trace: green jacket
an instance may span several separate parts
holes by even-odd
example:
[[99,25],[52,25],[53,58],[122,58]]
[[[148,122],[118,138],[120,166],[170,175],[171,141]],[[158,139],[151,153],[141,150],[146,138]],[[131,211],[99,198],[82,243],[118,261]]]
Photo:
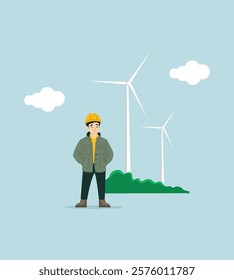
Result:
[[[77,162],[81,164],[82,166],[82,170],[86,172],[93,172],[93,160],[92,147],[92,143],[90,138],[88,134],[87,135],[87,136],[81,139],[78,143],[73,154],[73,156]],[[106,170],[106,165],[110,163],[113,157],[113,152],[107,140],[99,135],[96,142],[96,146],[95,161],[94,163],[96,172],[105,172]]]

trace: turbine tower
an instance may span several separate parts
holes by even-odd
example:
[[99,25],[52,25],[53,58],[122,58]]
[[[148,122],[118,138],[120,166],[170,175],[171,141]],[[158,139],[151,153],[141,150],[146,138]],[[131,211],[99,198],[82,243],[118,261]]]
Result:
[[135,77],[144,63],[147,58],[148,58],[149,54],[148,54],[133,74],[128,81],[92,81],[94,82],[110,84],[123,85],[127,86],[126,87],[126,164],[125,171],[127,172],[131,172],[131,153],[130,134],[130,107],[129,96],[130,96],[129,92],[131,89],[131,91],[135,97],[140,107],[144,114],[145,114],[145,112],[141,103],[133,86],[132,83]]
[[173,112],[167,120],[162,127],[147,126],[143,126],[143,128],[159,129],[161,132],[161,175],[160,173],[161,177],[161,181],[164,185],[165,182],[164,173],[164,133],[172,146],[173,148],[173,145],[169,137],[165,128],[172,116],[173,116],[174,112]]

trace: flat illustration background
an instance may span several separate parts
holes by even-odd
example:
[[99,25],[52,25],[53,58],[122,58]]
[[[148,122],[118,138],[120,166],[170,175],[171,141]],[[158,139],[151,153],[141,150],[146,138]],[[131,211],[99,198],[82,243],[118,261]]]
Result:
[[[233,125],[234,114],[233,107],[234,95],[233,74],[233,1],[71,1],[1,1],[0,7],[1,49],[1,194],[0,198],[1,224],[0,259],[234,259],[233,238],[234,234],[233,217],[234,208],[233,165],[233,144],[234,140]],[[146,113],[145,117],[134,97],[130,98],[132,171],[134,178],[160,180],[160,132],[141,128],[148,125],[161,126],[175,109],[174,114],[167,127],[167,131],[173,143],[174,149],[165,139],[165,184],[190,190],[190,194],[149,194],[121,195],[107,194],[106,199],[113,207],[109,209],[99,209],[96,182],[92,181],[87,209],[73,208],[80,198],[81,166],[75,162],[72,155],[77,143],[87,132],[84,122],[87,113],[97,112],[102,118],[101,133],[110,143],[114,152],[114,159],[107,167],[107,176],[115,169],[125,170],[125,120],[126,104],[125,87],[93,83],[94,80],[127,81],[148,53],[150,54],[134,80],[133,84]],[[210,66],[210,77],[195,86],[169,78],[169,70],[183,65],[191,59]],[[24,105],[24,97],[40,91],[45,86],[64,92],[65,103],[50,113]]]

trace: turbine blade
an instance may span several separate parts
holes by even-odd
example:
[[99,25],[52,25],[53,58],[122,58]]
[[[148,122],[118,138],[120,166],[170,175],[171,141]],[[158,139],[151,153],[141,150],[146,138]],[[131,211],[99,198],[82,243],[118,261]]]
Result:
[[173,148],[174,148],[174,147],[165,129],[164,127],[163,130],[170,143]]
[[163,126],[163,128],[165,128],[167,124],[173,115],[175,111],[174,111],[167,120]]
[[158,127],[148,126],[142,126],[142,128],[147,128],[158,129],[162,129],[162,127]]
[[148,58],[149,54],[144,58],[144,59],[135,72],[134,72],[129,81],[129,83],[131,83],[137,74],[144,63],[147,58]]
[[126,82],[112,81],[91,81],[94,82],[99,83],[114,84],[126,85],[127,83]]
[[140,101],[138,97],[132,84],[129,84],[130,87],[134,95],[138,102],[138,103],[140,106],[144,114],[146,115],[146,114]]

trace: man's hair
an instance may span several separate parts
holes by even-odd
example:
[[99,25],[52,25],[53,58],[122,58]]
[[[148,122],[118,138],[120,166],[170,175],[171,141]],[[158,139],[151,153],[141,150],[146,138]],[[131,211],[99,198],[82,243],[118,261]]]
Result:
[[100,122],[96,121],[94,121],[86,123],[87,128],[90,124],[94,123],[98,123],[100,127]]

